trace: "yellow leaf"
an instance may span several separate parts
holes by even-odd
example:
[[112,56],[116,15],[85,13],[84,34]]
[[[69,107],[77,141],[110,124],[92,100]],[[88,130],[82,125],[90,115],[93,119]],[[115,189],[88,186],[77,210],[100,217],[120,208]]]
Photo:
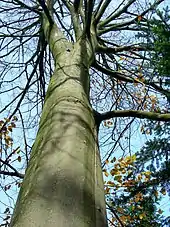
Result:
[[124,57],[120,57],[120,60],[124,60],[125,58]]
[[133,162],[136,161],[136,154],[135,154],[131,156],[131,158]]
[[110,175],[106,172],[104,172],[105,176],[108,177]]
[[146,214],[144,213],[140,214],[139,213],[139,218],[142,220],[145,216],[146,218]]
[[106,187],[104,191],[105,191],[105,194],[108,194],[110,190],[110,188]]
[[148,135],[151,133],[150,129],[148,129],[144,132]]
[[111,187],[115,186],[115,183],[111,181],[108,181],[107,184]]
[[135,208],[135,206],[132,206],[131,210],[132,208],[132,212]]
[[146,176],[150,176],[151,174],[151,172],[149,171],[147,171],[142,173]]
[[139,182],[142,178],[142,175],[140,173],[137,177],[137,179]]
[[138,22],[140,22],[142,20],[142,16],[140,15],[138,15],[137,20],[138,18]]
[[122,174],[125,174],[126,172],[126,170],[124,168],[122,171]]

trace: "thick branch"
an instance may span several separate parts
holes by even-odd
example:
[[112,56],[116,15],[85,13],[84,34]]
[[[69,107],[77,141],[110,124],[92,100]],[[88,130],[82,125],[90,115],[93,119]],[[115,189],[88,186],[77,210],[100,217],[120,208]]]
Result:
[[102,7],[99,8],[97,13],[95,17],[95,24],[97,25],[101,18],[108,6],[111,2],[110,0],[104,0],[106,1],[102,1],[98,4]]
[[125,46],[115,47],[105,47],[107,46],[98,45],[97,50],[98,53],[111,53],[113,54],[118,52],[127,51],[137,50],[140,51],[145,51],[149,49],[149,47],[136,45]]
[[0,175],[13,176],[18,177],[22,179],[24,178],[24,174],[22,174],[18,172],[12,172],[0,171]]
[[90,36],[90,30],[92,18],[93,9],[94,5],[94,0],[84,0],[85,8],[85,19],[86,23],[85,26],[85,33],[86,33],[89,38]]
[[170,113],[162,114],[164,113],[159,113],[151,112],[136,110],[112,110],[114,111],[110,111],[100,114],[100,121],[106,120],[111,118],[120,117],[134,117],[142,119],[148,119],[152,120],[161,121],[167,122],[170,121]]
[[111,207],[106,201],[106,205],[110,208],[108,209],[113,213],[120,224],[121,227],[124,227],[124,225],[116,212],[113,208],[114,207]]
[[45,2],[45,0],[38,0],[38,1],[44,12],[47,17],[50,24],[51,25],[55,24],[54,23],[54,22],[51,15],[50,14],[49,10],[46,5]]
[[92,66],[101,72],[112,77],[113,78],[124,81],[125,82],[129,82],[131,83],[135,82],[134,79],[133,79],[129,77],[127,77],[120,73],[116,71],[114,71],[110,69],[104,68],[96,62],[94,62]]
[[74,8],[76,13],[78,13],[79,8],[80,4],[80,0],[74,0],[74,4],[73,2]]
[[21,6],[21,8],[27,9],[31,11],[40,15],[41,14],[35,7],[31,7],[27,5],[19,0],[14,0],[14,2],[15,2]]

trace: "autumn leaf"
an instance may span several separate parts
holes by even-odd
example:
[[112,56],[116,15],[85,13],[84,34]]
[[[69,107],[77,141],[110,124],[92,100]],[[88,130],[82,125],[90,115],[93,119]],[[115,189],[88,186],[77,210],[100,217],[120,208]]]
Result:
[[108,158],[105,162],[105,164],[108,164],[109,162]]
[[3,119],[7,122],[10,122],[10,119],[9,118],[5,118]]
[[144,127],[143,124],[140,130],[142,132],[144,132]]
[[140,181],[141,181],[142,177],[142,175],[140,173],[137,177],[137,180]]
[[114,157],[111,161],[111,163],[115,162],[116,161],[116,157]]
[[11,127],[16,128],[16,124],[13,122],[11,122]]
[[15,116],[14,115],[12,121],[18,121],[18,118]]
[[158,191],[155,190],[154,193],[155,197],[158,197]]
[[0,126],[4,124],[4,121],[2,120],[0,120]]
[[166,190],[167,189],[163,188],[159,191],[164,195],[166,195]]
[[8,126],[8,129],[11,133],[12,131],[12,126]]
[[109,175],[106,169],[103,170],[103,171],[106,177],[110,176]]
[[147,171],[142,173],[146,176],[150,176],[151,174],[151,172],[149,171]]
[[142,220],[145,216],[146,218],[146,214],[145,213],[141,213],[140,215],[139,213],[139,218]]
[[110,188],[106,187],[104,191],[105,191],[105,194],[109,194]]
[[108,181],[107,184],[111,187],[115,186],[115,183],[111,181]]
[[19,161],[17,162],[21,162],[21,156],[18,156],[17,160]]
[[140,15],[138,15],[137,20],[138,18],[138,22],[140,22],[142,20],[142,16]]
[[117,175],[119,176],[115,176],[114,179],[115,180],[119,182],[119,184],[122,180],[121,181],[122,177],[121,175]]

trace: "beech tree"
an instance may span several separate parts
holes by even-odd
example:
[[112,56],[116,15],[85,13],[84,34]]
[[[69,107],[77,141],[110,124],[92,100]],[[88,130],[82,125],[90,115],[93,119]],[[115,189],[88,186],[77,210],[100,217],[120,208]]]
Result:
[[[73,0],[39,0],[35,1],[21,0],[2,0],[0,4],[0,11],[2,16],[0,28],[1,50],[0,56],[1,82],[1,93],[7,93],[9,98],[1,102],[1,112],[7,117],[1,121],[1,135],[5,140],[4,151],[13,143],[7,132],[16,127],[14,122],[18,117],[23,130],[25,149],[26,171],[24,176],[19,170],[11,165],[11,156],[18,151],[13,151],[9,154],[4,152],[0,161],[4,167],[0,174],[22,178],[24,177],[10,225],[12,227],[42,226],[50,227],[55,226],[84,227],[93,226],[100,227],[107,226],[106,211],[102,173],[102,167],[100,158],[99,147],[103,141],[99,136],[100,128],[108,128],[107,134],[111,137],[114,142],[113,146],[104,158],[108,160],[112,154],[120,139],[131,124],[139,119],[146,119],[166,122],[170,120],[170,115],[166,106],[169,96],[169,92],[164,85],[165,81],[159,73],[151,68],[152,61],[149,54],[154,52],[154,40],[149,40],[148,28],[153,29],[150,20],[163,0],[149,1],[141,4],[134,0],[116,2],[109,0]],[[28,143],[30,137],[26,133],[26,128],[33,127],[41,113],[38,131],[32,147]],[[139,31],[144,35],[137,37]],[[18,156],[17,161],[21,161],[22,157]]]

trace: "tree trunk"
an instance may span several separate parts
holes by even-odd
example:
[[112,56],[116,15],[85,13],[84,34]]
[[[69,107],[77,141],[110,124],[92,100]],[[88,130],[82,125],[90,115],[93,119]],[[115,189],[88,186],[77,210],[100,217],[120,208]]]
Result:
[[99,154],[96,127],[93,115],[92,109],[89,103],[89,59],[88,48],[85,41],[76,42],[74,46],[70,44],[67,46],[63,45],[63,41],[58,41],[54,35],[52,40],[57,42],[57,49],[52,50],[56,64],[55,71],[51,79],[47,93],[41,119],[38,133],[33,147],[31,156],[24,180],[19,195],[13,217],[11,223],[10,227],[94,227],[106,227],[106,222],[105,203],[100,159]]

